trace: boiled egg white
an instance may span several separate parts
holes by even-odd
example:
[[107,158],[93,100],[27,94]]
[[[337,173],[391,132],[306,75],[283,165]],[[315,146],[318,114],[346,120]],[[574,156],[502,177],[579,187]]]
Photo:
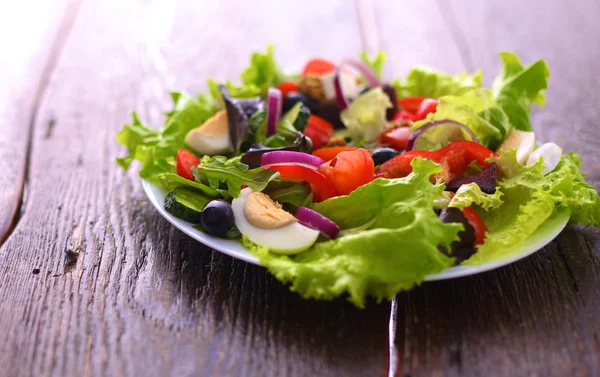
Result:
[[562,156],[562,149],[555,143],[550,142],[542,145],[539,148],[532,152],[527,161],[527,165],[531,165],[538,161],[540,157],[543,157],[543,163],[545,167],[543,174],[545,175],[551,172],[555,169],[559,162]]
[[309,228],[297,222],[290,223],[281,227],[273,229],[262,228],[254,225],[249,221],[245,214],[246,201],[252,192],[251,188],[246,188],[241,191],[240,196],[232,200],[232,209],[234,214],[235,224],[239,231],[251,241],[261,246],[268,247],[272,252],[282,254],[296,254],[312,246],[316,241],[320,232],[316,230]]
[[229,126],[227,112],[223,110],[218,112],[212,117],[207,120],[200,126],[189,131],[185,138],[185,143],[193,150],[202,155],[217,155],[233,151],[229,134]]
[[[340,81],[343,93],[345,97],[351,100],[356,99],[359,95],[359,88],[355,76],[348,72],[344,72],[343,69],[340,74]],[[321,81],[325,100],[332,100],[336,98],[335,91],[335,71],[333,71],[323,75],[319,77]]]
[[514,148],[517,149],[517,160],[520,164],[525,165],[530,155],[533,151],[535,147],[535,134],[532,132],[513,130],[502,144],[498,150],[505,150],[507,151]]

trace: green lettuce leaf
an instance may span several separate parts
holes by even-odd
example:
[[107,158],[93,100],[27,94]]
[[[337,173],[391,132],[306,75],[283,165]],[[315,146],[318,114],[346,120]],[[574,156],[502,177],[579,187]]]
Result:
[[475,205],[476,205],[487,211],[499,208],[504,202],[502,199],[502,193],[500,190],[496,190],[494,194],[488,194],[481,191],[480,186],[474,182],[467,184],[463,184],[457,191],[452,199],[450,200],[449,207],[453,207],[461,209]]
[[133,122],[124,126],[117,136],[117,141],[128,149],[128,155],[117,159],[117,163],[126,170],[135,159],[141,162],[140,176],[146,180],[156,181],[159,174],[168,172],[175,173],[175,157],[178,150],[183,147],[186,134],[192,129],[199,126],[214,114],[213,102],[208,95],[200,96],[196,99],[186,94],[174,91],[171,95],[174,103],[174,109],[168,113],[164,127],[160,129],[153,128],[141,122],[137,114],[133,112]]
[[156,176],[157,180],[166,188],[171,191],[178,187],[184,187],[191,190],[198,191],[209,197],[215,198],[220,195],[218,191],[208,186],[201,183],[189,180],[180,176],[175,173],[162,173]]
[[471,75],[464,73],[454,76],[444,73],[436,71],[427,67],[417,67],[410,71],[406,79],[402,81],[398,79],[393,82],[399,98],[418,96],[434,98],[450,95],[458,96],[481,87],[483,79],[480,69],[475,74]]
[[500,55],[503,65],[503,71],[494,81],[492,88],[496,101],[508,116],[510,122],[517,130],[526,131],[532,131],[530,120],[530,114],[531,106],[534,102],[541,107],[545,104],[545,94],[544,90],[547,89],[547,82],[549,75],[549,68],[544,60],[540,60],[530,65],[524,67],[521,63],[517,55],[507,52],[502,52]]
[[488,212],[478,211],[488,229],[484,244],[480,246],[477,253],[464,263],[469,264],[479,264],[510,257],[510,249],[520,244],[532,234],[537,228],[558,211],[567,210],[572,214],[571,222],[582,225],[591,225],[598,226],[600,222],[600,198],[594,187],[586,183],[580,169],[581,158],[574,153],[563,156],[555,170],[544,176],[543,159],[530,166],[523,166],[516,161],[516,149],[507,152],[502,151],[496,161],[504,177],[498,181],[498,188],[503,194],[504,204]]
[[386,115],[386,110],[392,107],[389,97],[384,93],[380,87],[370,89],[370,90],[360,96],[355,100],[344,110],[340,114],[340,118],[353,138],[359,140],[363,139],[368,142],[375,140],[385,129],[387,124]]
[[362,308],[368,295],[378,300],[392,299],[396,293],[409,289],[423,281],[426,276],[443,270],[453,264],[454,259],[446,256],[438,250],[438,246],[449,246],[452,241],[458,239],[457,234],[463,227],[459,224],[443,224],[433,209],[433,202],[441,193],[445,186],[429,182],[430,176],[442,170],[438,165],[428,160],[418,158],[412,161],[413,171],[408,177],[397,179],[378,179],[357,189],[348,195],[332,198],[311,207],[329,217],[343,228],[352,228],[371,222],[367,229],[342,236],[334,240],[316,243],[311,249],[294,256],[279,255],[245,240],[244,244],[281,281],[291,283],[291,289],[306,298],[330,300],[347,292],[349,301]]
[[235,197],[239,196],[242,186],[245,185],[249,187],[254,191],[263,191],[269,182],[279,177],[279,173],[273,170],[267,170],[261,167],[253,169],[249,169],[248,165],[241,163],[239,157],[229,159],[223,156],[205,156],[198,167],[192,169],[197,181],[203,183],[214,189],[225,190],[221,187],[221,183],[225,184],[226,192],[220,191],[222,195]]
[[366,51],[361,51],[359,55],[362,61],[371,68],[380,79],[383,77],[383,70],[384,64],[387,58],[386,54],[382,52],[378,52],[375,56],[371,57],[370,58]]
[[503,111],[495,102],[492,93],[489,89],[476,89],[459,96],[446,96],[439,98],[439,104],[435,113],[429,114],[426,119],[413,124],[412,129],[416,130],[431,121],[450,119],[463,123],[470,128],[478,139],[480,143],[493,150],[498,147],[511,130],[510,124],[506,115]]

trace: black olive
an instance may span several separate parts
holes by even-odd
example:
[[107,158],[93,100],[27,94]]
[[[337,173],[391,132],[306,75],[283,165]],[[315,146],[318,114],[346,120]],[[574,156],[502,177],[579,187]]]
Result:
[[498,171],[498,167],[496,163],[491,163],[487,168],[480,172],[476,174],[462,178],[455,179],[448,183],[445,190],[448,191],[456,192],[463,184],[467,184],[475,182],[480,188],[482,192],[486,193],[491,194],[495,193],[496,189],[496,183]]
[[334,99],[325,101],[321,101],[319,105],[319,116],[328,121],[333,125],[335,129],[341,129],[345,127],[340,118],[340,110],[337,101]]
[[378,148],[374,150],[371,154],[371,156],[373,160],[375,165],[380,165],[389,160],[397,156],[400,153],[395,150],[391,148],[386,147],[384,148]]
[[440,251],[445,254],[456,258],[455,264],[459,264],[475,253],[474,242],[475,244],[475,231],[473,227],[460,209],[450,207],[442,210],[439,215],[440,220],[445,223],[459,223],[464,226],[464,230],[459,232],[460,241],[454,241],[451,245],[451,250],[450,254],[445,248],[440,247]]
[[213,200],[204,207],[201,214],[201,225],[207,233],[217,236],[221,236],[228,232],[232,227],[234,223],[234,215],[230,204],[222,200]]
[[297,102],[301,102],[309,109],[312,114],[318,115],[319,109],[318,104],[315,100],[308,96],[302,93],[296,92],[290,92],[284,99],[282,109],[284,113],[290,110]]
[[390,101],[392,104],[392,108],[388,108],[386,111],[386,118],[388,121],[392,119],[397,111],[398,111],[397,99],[397,95],[396,90],[392,85],[388,84],[382,84],[381,87],[383,92],[389,97]]

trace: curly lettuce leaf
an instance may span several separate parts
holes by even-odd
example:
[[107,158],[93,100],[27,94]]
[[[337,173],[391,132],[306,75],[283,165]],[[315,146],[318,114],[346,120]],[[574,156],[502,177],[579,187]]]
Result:
[[549,75],[549,68],[544,60],[539,60],[531,65],[523,66],[516,54],[508,52],[502,52],[500,55],[503,65],[503,71],[494,81],[492,88],[496,102],[504,111],[507,115],[512,126],[521,131],[532,131],[530,120],[530,112],[532,103],[536,103],[541,108],[545,102],[545,92]]
[[393,83],[399,98],[417,96],[433,98],[438,98],[443,96],[452,95],[456,96],[464,94],[472,90],[482,87],[483,78],[481,70],[476,71],[473,75],[462,73],[455,76],[440,72],[427,67],[416,67],[410,71],[405,80],[396,79]]
[[[271,181],[279,177],[279,173],[273,170],[267,170],[261,167],[253,169],[249,169],[248,165],[241,162],[239,157],[229,159],[223,156],[205,156],[198,167],[192,169],[197,181],[207,185],[216,190],[220,190],[221,194],[225,196],[238,197],[241,191],[241,187],[245,185],[249,187],[254,191],[263,191]],[[221,187],[221,183],[225,185],[226,189]]]
[[480,143],[491,149],[496,149],[512,129],[505,113],[495,102],[492,93],[489,89],[476,89],[459,96],[446,96],[439,98],[439,104],[435,113],[429,114],[426,119],[413,124],[412,129],[414,130],[419,128],[431,121],[450,119],[463,123],[470,128],[478,139]]
[[156,181],[159,174],[164,173],[175,173],[175,157],[178,150],[183,147],[186,134],[192,129],[199,126],[214,114],[213,102],[208,95],[200,96],[196,99],[184,93],[178,92],[170,93],[174,103],[174,109],[169,112],[164,126],[160,129],[153,128],[141,122],[137,114],[133,112],[133,120],[131,124],[126,124],[116,137],[118,142],[127,148],[129,155],[117,159],[117,163],[127,170],[135,159],[141,162],[140,177],[152,181]]
[[360,232],[352,232],[333,240],[317,243],[310,249],[294,256],[279,255],[245,240],[244,243],[279,280],[291,283],[291,289],[306,298],[330,300],[347,292],[349,302],[363,308],[367,296],[372,296],[377,300],[392,299],[396,293],[409,289],[423,281],[426,276],[440,271],[452,265],[455,260],[439,252],[438,246],[449,246],[451,242],[458,239],[457,232],[463,229],[461,224],[443,224],[433,209],[433,201],[442,193],[443,185],[433,184],[429,181],[430,176],[440,172],[441,168],[431,161],[418,158],[412,162],[413,171],[408,177],[392,180],[378,179],[357,189],[348,195],[332,198],[311,207],[327,216],[344,228],[351,228],[371,222],[368,227]]
[[384,64],[388,56],[383,52],[378,52],[375,56],[371,57],[368,55],[366,51],[360,51],[359,55],[362,61],[373,70],[377,76],[381,79],[383,76],[383,70]]
[[339,114],[342,121],[347,128],[349,133],[357,140],[363,139],[368,142],[375,140],[385,129],[387,124],[386,115],[386,110],[392,107],[389,97],[384,93],[380,87],[371,89],[360,96],[355,100],[345,109]]
[[516,150],[502,151],[496,161],[505,177],[498,181],[498,188],[503,194],[503,205],[488,212],[478,211],[488,229],[484,244],[480,246],[477,253],[464,264],[479,264],[510,257],[510,249],[518,245],[532,235],[537,228],[559,211],[566,210],[572,214],[571,222],[582,225],[600,225],[600,198],[594,187],[586,183],[580,169],[581,158],[574,153],[563,156],[556,169],[547,175],[543,175],[543,159],[530,166],[523,166],[516,161]]
[[503,193],[499,190],[496,190],[494,194],[489,194],[482,192],[480,186],[474,182],[467,184],[463,184],[457,191],[452,199],[450,200],[449,207],[453,207],[461,209],[475,205],[476,205],[487,211],[499,208],[504,202],[502,198]]

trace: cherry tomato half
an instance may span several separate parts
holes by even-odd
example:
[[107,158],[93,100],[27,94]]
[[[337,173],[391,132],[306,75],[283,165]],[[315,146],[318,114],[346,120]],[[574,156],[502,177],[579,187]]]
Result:
[[426,98],[427,97],[408,97],[406,98],[402,98],[397,100],[397,103],[399,107],[403,110],[413,114],[417,113],[421,104]]
[[325,161],[328,161],[334,158],[340,153],[342,152],[353,151],[357,149],[356,147],[346,147],[340,146],[342,147],[327,147],[318,149],[313,152],[313,155],[319,157]]
[[336,157],[331,160],[326,162],[320,166],[318,170],[332,182],[339,195],[346,195],[363,185],[372,181],[374,177],[374,163],[369,152],[364,149],[358,149],[353,151],[341,152]]
[[333,63],[327,60],[319,58],[315,58],[307,62],[305,66],[303,71],[303,75],[313,74],[316,75],[322,75],[330,72],[336,70],[336,65]]
[[426,118],[428,114],[433,113],[435,112],[439,103],[436,99],[429,98],[425,98],[421,103],[418,110],[415,115],[414,118],[415,121],[422,120]]
[[388,144],[393,148],[398,151],[405,150],[408,144],[409,139],[410,135],[410,131],[409,127],[398,127],[386,132],[381,135],[381,143]]
[[333,134],[334,128],[331,123],[324,119],[318,116],[311,114],[309,117],[308,123],[304,131],[305,135],[310,138],[313,144],[313,149],[317,149],[321,148],[326,145]]
[[475,233],[475,241],[474,245],[478,245],[483,244],[487,230],[486,226],[482,219],[477,213],[477,212],[470,207],[466,207],[463,209],[463,213],[469,222],[473,226]]
[[279,172],[282,179],[291,179],[295,180],[306,181],[310,183],[313,196],[313,201],[318,202],[325,200],[332,197],[337,196],[337,192],[334,186],[330,180],[313,166],[296,163],[280,163],[263,166],[266,169],[274,170]]
[[200,161],[193,153],[186,149],[183,148],[178,151],[176,159],[177,163],[177,174],[182,177],[195,182],[195,178],[192,172],[192,167],[198,166],[200,163]]
[[298,91],[298,84],[292,81],[288,81],[280,84],[277,87],[281,92],[283,100],[289,93]]

